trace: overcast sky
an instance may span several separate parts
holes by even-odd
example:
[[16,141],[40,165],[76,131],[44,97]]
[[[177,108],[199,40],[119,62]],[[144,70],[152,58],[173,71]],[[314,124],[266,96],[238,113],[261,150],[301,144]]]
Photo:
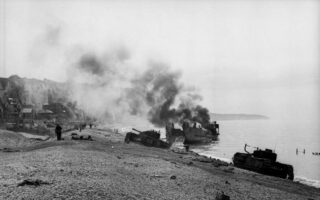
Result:
[[[1,57],[0,76],[8,76],[15,74],[25,77],[45,78],[62,81],[66,79],[66,72],[74,51],[83,49],[100,54],[119,47],[128,49],[134,66],[139,68],[139,64],[148,60],[157,60],[167,63],[174,69],[182,70],[183,75],[182,79],[185,84],[195,86],[204,96],[204,104],[217,112],[235,112],[271,114],[270,110],[286,107],[284,111],[290,111],[294,114],[305,114],[308,110],[318,117],[320,113],[312,110],[319,110],[319,97],[320,13],[320,1],[295,0],[273,1],[196,1],[186,0],[160,1],[107,1],[71,0],[67,1],[51,0],[0,0],[1,4]],[[300,109],[292,111],[299,104]]]

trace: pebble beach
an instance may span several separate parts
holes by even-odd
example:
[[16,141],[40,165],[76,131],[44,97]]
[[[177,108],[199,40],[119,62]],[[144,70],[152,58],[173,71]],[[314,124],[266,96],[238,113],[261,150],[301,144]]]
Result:
[[[320,189],[315,188],[295,182],[274,177],[266,176],[236,168],[229,163],[204,157],[192,152],[177,151],[173,149],[163,149],[148,147],[133,143],[123,143],[124,135],[100,129],[86,129],[81,132],[77,131],[70,131],[63,134],[64,141],[58,141],[54,138],[47,139],[42,141],[30,137],[26,137],[21,134],[0,129],[0,199],[120,199],[221,199],[225,198],[234,199],[320,199]],[[93,141],[85,140],[71,140],[72,133],[92,136]]]

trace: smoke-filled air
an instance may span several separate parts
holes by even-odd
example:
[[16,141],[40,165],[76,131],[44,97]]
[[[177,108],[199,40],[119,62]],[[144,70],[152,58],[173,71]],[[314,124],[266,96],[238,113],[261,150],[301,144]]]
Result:
[[190,120],[205,124],[210,122],[209,110],[197,104],[203,99],[196,91],[188,86],[183,85],[180,80],[181,72],[172,70],[169,64],[159,61],[150,60],[137,69],[131,61],[131,53],[126,48],[122,47],[102,55],[98,55],[91,52],[86,52],[76,56],[74,60],[68,69],[68,83],[70,90],[70,100],[75,102],[90,116],[99,119],[99,121],[108,122],[121,121],[125,116],[130,115],[142,117],[157,127],[164,127],[168,122],[181,123],[185,120]]

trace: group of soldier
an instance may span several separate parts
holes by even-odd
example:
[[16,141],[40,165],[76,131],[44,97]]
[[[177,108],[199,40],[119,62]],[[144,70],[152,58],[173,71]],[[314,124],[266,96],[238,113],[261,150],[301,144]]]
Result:
[[[62,127],[58,124],[60,123],[57,123],[55,129],[56,136],[58,141],[62,140],[62,136],[61,138],[62,132]],[[81,131],[81,130],[85,128],[87,125],[88,124],[80,124],[79,129],[80,133]],[[89,125],[90,129],[91,129],[93,125],[92,124],[91,122]]]

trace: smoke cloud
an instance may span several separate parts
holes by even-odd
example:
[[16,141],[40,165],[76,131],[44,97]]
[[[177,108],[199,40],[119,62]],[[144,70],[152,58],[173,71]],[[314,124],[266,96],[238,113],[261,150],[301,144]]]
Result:
[[[129,51],[123,47],[113,51],[109,51],[102,56],[91,53],[84,53],[78,57],[70,73],[69,82],[72,86],[72,100],[77,102],[89,115],[97,117],[105,121],[115,121],[119,120],[126,115],[138,116],[146,119],[155,126],[160,127],[164,127],[168,122],[179,123],[186,121],[195,121],[205,125],[210,122],[209,110],[197,104],[202,98],[195,90],[183,85],[180,80],[182,73],[179,71],[173,71],[168,64],[157,61],[150,61],[140,70],[136,70],[130,60]],[[83,80],[79,84],[78,80]]]
[[[65,74],[67,81],[61,93],[56,92],[53,96],[57,99],[61,98],[68,99],[60,102],[73,102],[89,116],[94,117],[106,123],[120,121],[127,116],[138,116],[149,121],[153,125],[159,127],[164,127],[168,122],[181,123],[186,120],[199,122],[204,125],[210,122],[209,110],[197,104],[203,99],[195,90],[181,83],[182,72],[172,70],[169,64],[161,61],[152,61],[146,62],[136,59],[135,55],[124,45],[114,45],[104,50],[89,47],[85,45],[75,44],[67,46],[63,41],[63,26],[58,24],[53,26],[47,26],[43,35],[38,40],[34,49],[39,49],[39,46],[50,47],[51,51],[43,56],[40,56],[46,58],[39,64],[47,66],[49,72],[53,71],[56,73]],[[31,94],[32,98],[29,102],[35,102],[39,105],[46,101],[44,97],[48,92],[41,95],[34,92],[27,88]],[[59,56],[60,70],[54,70],[52,59]],[[47,91],[51,89],[44,87]],[[63,97],[58,95],[63,93]]]
[[[146,109],[147,118],[152,124],[159,127],[164,127],[168,122],[181,123],[186,120],[191,121],[195,121],[205,125],[210,122],[209,110],[195,103],[202,97],[193,91],[188,90],[180,81],[181,73],[177,71],[171,71],[169,66],[163,63],[150,63],[146,71],[144,72],[138,77],[132,81],[132,87],[126,91],[126,98],[129,105],[131,115],[132,114],[140,114],[145,112],[141,109]],[[174,106],[178,103],[177,107]]]
[[94,55],[86,54],[87,55],[83,55],[80,60],[78,65],[80,70],[82,70],[89,73],[95,74],[100,76],[104,74],[105,71],[104,70],[105,67],[103,65]]

